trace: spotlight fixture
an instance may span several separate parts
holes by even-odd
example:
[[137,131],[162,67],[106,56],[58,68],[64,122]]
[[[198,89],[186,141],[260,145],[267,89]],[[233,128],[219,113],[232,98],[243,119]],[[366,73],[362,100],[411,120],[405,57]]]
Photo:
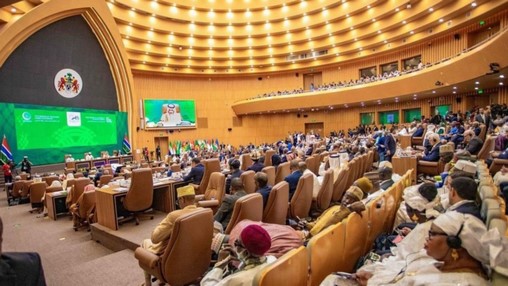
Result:
[[486,73],[486,75],[495,74],[495,73],[499,73],[500,69],[500,67],[499,63],[493,62],[495,63],[490,63],[489,65],[490,71]]
[[436,81],[435,84],[437,86],[443,86],[444,84],[444,83],[440,81]]

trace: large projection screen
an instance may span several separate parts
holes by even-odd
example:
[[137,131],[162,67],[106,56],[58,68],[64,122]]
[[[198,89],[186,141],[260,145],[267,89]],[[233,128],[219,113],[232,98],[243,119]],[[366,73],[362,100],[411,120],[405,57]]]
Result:
[[167,99],[169,100],[157,99],[145,99],[143,103],[144,111],[145,129],[181,129],[196,128],[196,115],[195,100],[175,100]]
[[93,156],[98,157],[101,151],[108,151],[110,155],[115,150],[122,150],[122,140],[128,134],[127,121],[127,113],[115,111],[71,108],[67,107],[43,106],[22,104],[0,103],[0,112],[4,125],[1,131],[6,137],[14,157],[15,162],[19,162],[24,156],[29,156],[31,162],[36,165],[58,163],[63,163],[65,154],[72,154],[75,159],[83,159],[85,152],[91,152]]

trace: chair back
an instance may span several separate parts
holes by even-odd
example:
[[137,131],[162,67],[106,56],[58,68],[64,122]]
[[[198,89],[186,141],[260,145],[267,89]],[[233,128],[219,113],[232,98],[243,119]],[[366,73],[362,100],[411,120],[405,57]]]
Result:
[[491,158],[491,156],[490,152],[494,150],[495,144],[495,138],[496,140],[497,136],[487,136],[486,140],[485,140],[483,145],[478,154],[477,157],[478,160],[486,160]]
[[210,246],[212,242],[213,234],[213,217],[212,210],[199,208],[192,212],[181,216],[176,219],[168,244],[161,258],[159,266],[163,281],[171,285],[186,285],[195,281],[205,273],[209,266],[211,258],[211,251]]
[[99,183],[99,187],[101,187],[108,184],[113,178],[113,175],[102,175],[100,178]]
[[256,192],[256,186],[254,178],[255,174],[255,172],[251,170],[250,171],[246,171],[241,174],[240,177],[241,180],[243,184],[245,192],[248,194]]
[[319,166],[318,157],[314,156],[309,156],[311,157],[306,158],[305,162],[307,166],[307,168],[317,176],[318,174],[318,170],[316,173],[316,165],[317,165],[319,169]]
[[218,200],[219,204],[221,203],[225,192],[225,175],[220,172],[216,172],[212,173],[206,190],[204,196],[205,194],[205,200]]
[[275,167],[271,166],[266,166],[268,167],[264,167],[262,170],[263,173],[267,174],[268,180],[268,185],[273,186],[275,185]]
[[309,216],[310,209],[312,204],[313,188],[313,176],[308,173],[301,176],[298,183],[296,190],[291,199],[289,207],[289,217],[293,219],[301,218],[305,218]]
[[50,175],[52,176],[47,176],[42,178],[42,181],[46,182],[47,186],[51,186],[52,182],[57,180],[59,179],[58,176],[54,175]]
[[268,223],[285,225],[287,216],[288,209],[289,191],[289,185],[286,181],[282,181],[272,187],[269,197],[263,212],[263,222]]
[[208,182],[212,173],[215,172],[221,172],[220,162],[218,158],[215,158],[211,159],[203,160],[202,162],[204,166],[204,171],[202,179],[198,189],[197,188],[196,194],[204,194],[208,185]]
[[247,168],[253,164],[253,161],[250,155],[251,154],[242,154],[240,158],[241,158],[241,170],[243,171],[247,170]]
[[284,181],[285,177],[288,177],[286,176],[290,175],[290,162],[283,162],[285,163],[281,163],[277,168],[275,178],[275,184],[280,183],[278,182]]
[[485,124],[481,124],[480,127],[480,132],[478,136],[481,140],[485,142],[486,137],[487,133],[487,129],[488,129],[486,125]]
[[264,165],[267,166],[273,166],[272,161],[272,157],[275,153],[275,150],[267,150],[265,153],[265,158]]
[[91,190],[93,191],[87,191],[83,193],[80,199],[78,199],[79,205],[79,210],[78,210],[80,218],[88,218],[88,215],[93,212],[94,207],[95,209],[96,199],[96,195],[95,190]]
[[12,197],[14,198],[21,197],[22,191],[25,184],[25,181],[21,180],[17,181],[16,180],[13,184]]
[[84,174],[82,172],[78,172],[74,174],[74,178],[76,179],[85,177],[84,176]]
[[344,262],[343,269],[338,269],[338,271],[346,272],[350,273],[353,272],[354,267],[359,258],[364,254],[364,247],[368,230],[368,227],[364,220],[356,213],[351,213],[345,221],[345,236],[344,243],[345,241],[344,250],[342,254],[344,257]]
[[173,172],[180,172],[181,170],[181,165],[179,164],[173,164],[172,166],[171,164],[170,170]]
[[328,169],[325,173],[321,186],[316,198],[316,207],[319,211],[323,211],[327,209],[329,207],[333,193],[333,170]]
[[79,198],[82,194],[83,193],[86,186],[91,183],[90,179],[84,177],[80,177],[82,178],[75,179],[74,183],[74,187],[71,204],[72,204],[76,203]]
[[67,188],[72,187],[75,185],[75,179],[67,179],[67,184],[66,186]]
[[334,182],[333,187],[332,197],[331,201],[336,202],[340,201],[342,199],[343,195],[348,187],[347,185],[348,181],[348,176],[349,166],[344,166],[346,167],[342,167],[339,171],[335,171],[333,172],[338,172],[337,177]]
[[30,192],[30,188],[31,184],[33,184],[34,181],[32,180],[24,180],[23,183],[23,188],[22,188],[20,193],[21,197],[27,197]]
[[152,172],[150,168],[142,168],[133,170],[132,174],[131,183],[129,189],[123,202],[124,207],[129,211],[133,212],[142,211],[147,209],[151,207],[153,200],[153,183]]
[[290,251],[278,259],[274,262],[269,264],[258,272],[255,277],[252,285],[257,286],[287,285],[307,285],[308,279],[308,258],[306,248],[302,246],[298,248]]
[[28,174],[24,172],[20,174],[19,175],[22,181],[23,180],[27,180],[28,178]]
[[263,202],[262,195],[258,193],[252,193],[239,198],[235,203],[232,216],[230,221],[225,231],[225,234],[230,234],[231,231],[237,223],[245,219],[248,219],[254,221],[261,221],[263,216]]
[[30,186],[30,203],[40,203],[42,202],[42,198],[45,196],[46,188],[47,187],[45,182],[38,182],[36,183],[32,183]]

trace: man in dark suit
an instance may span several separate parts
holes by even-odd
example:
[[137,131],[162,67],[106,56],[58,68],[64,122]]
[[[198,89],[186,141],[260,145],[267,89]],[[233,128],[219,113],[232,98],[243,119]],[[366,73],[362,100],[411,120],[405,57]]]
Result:
[[380,182],[379,185],[379,189],[385,191],[393,185],[394,183],[393,178],[392,180],[393,170],[389,166],[385,166],[379,170],[379,178]]
[[255,174],[254,178],[256,186],[256,192],[261,194],[263,198],[263,209],[264,209],[268,200],[270,193],[272,189],[272,186],[268,185],[268,179],[267,174],[262,172],[259,172]]
[[251,154],[251,157],[254,162],[251,166],[247,168],[247,171],[251,170],[257,173],[258,172],[259,172],[265,167],[264,164],[264,156],[260,156],[256,151],[255,153]]
[[425,129],[426,128],[422,125],[424,124],[419,124],[416,130],[412,135],[412,137],[422,137]]
[[225,184],[225,191],[228,195],[230,192],[231,180],[235,178],[240,178],[240,177],[243,172],[244,171],[240,170],[240,161],[237,159],[231,159],[229,162],[230,172],[231,173],[227,176]]
[[[464,176],[460,176],[461,171],[455,171],[459,174],[455,175],[454,176],[455,172],[451,175],[451,181],[449,195],[449,200],[450,206],[446,211],[456,211],[461,213],[473,215],[483,221],[480,213],[480,209],[476,203],[477,186],[476,182],[472,178]],[[472,162],[472,168],[476,168]]]
[[290,201],[293,195],[296,190],[298,183],[299,180],[303,173],[301,171],[298,166],[299,162],[298,160],[292,160],[290,164],[290,169],[292,173],[286,177],[285,178],[284,180],[289,184],[289,201]]
[[199,185],[201,182],[202,178],[204,174],[204,165],[200,163],[200,158],[196,157],[192,159],[191,164],[191,170],[182,180],[187,181],[192,180],[192,184]]
[[20,252],[2,253],[1,245],[3,236],[3,223],[0,217],[0,285],[22,285],[45,286],[46,284],[40,256],[36,253]]
[[396,143],[395,139],[392,134],[394,130],[393,126],[390,130],[385,133],[385,160],[392,162],[391,161],[391,160],[396,151]]
[[491,127],[492,120],[491,119],[490,112],[487,110],[482,109],[484,108],[480,108],[479,113],[476,115],[475,120],[477,122],[485,124],[487,129],[490,129]]
[[241,197],[246,195],[243,184],[240,178],[235,178],[231,180],[231,194],[225,196],[220,207],[214,217],[214,220],[222,224],[222,226],[225,231],[228,225],[232,215],[236,201]]
[[424,152],[424,156],[419,159],[425,161],[438,162],[439,160],[439,147],[441,146],[440,139],[439,135],[435,133],[429,136],[429,142],[432,146],[432,147],[429,152]]

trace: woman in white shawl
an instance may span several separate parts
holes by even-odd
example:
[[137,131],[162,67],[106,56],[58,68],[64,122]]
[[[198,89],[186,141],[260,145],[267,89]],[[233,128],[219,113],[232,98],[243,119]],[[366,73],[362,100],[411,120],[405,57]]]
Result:
[[430,219],[437,217],[440,213],[433,209],[438,204],[437,193],[437,189],[433,183],[424,183],[420,185],[408,187],[404,192],[403,199],[397,212],[394,223],[394,229],[403,223],[422,223]]

